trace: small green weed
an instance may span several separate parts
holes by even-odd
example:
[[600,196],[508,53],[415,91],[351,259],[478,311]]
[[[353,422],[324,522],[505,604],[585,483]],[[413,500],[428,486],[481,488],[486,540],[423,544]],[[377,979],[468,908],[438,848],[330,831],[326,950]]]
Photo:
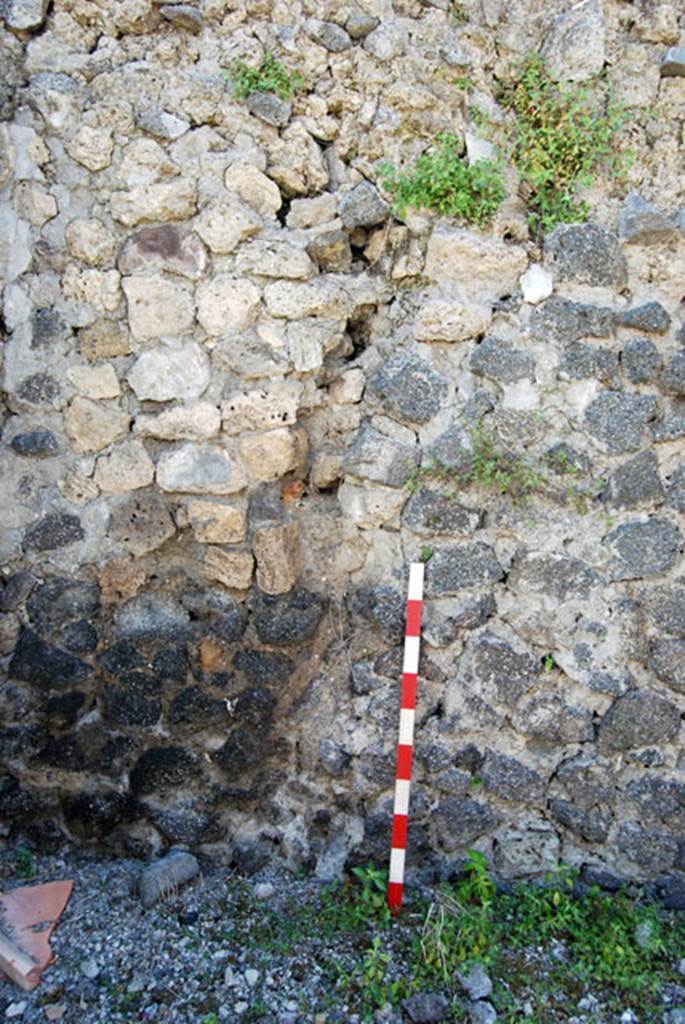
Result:
[[543,670],[546,674],[547,673],[551,672],[554,667],[554,659],[552,654],[547,654],[542,658]]
[[580,189],[591,184],[595,173],[603,166],[612,176],[620,176],[625,168],[627,155],[616,151],[616,135],[627,121],[625,111],[613,101],[606,87],[600,84],[594,93],[576,86],[563,87],[552,80],[541,57],[533,53],[521,63],[515,83],[503,90],[502,102],[517,115],[512,137],[513,159],[528,195],[531,229],[538,233],[549,231],[558,224],[586,220],[588,205],[577,196]]
[[444,133],[438,136],[438,148],[434,151],[420,156],[411,168],[399,172],[391,163],[383,162],[377,168],[382,186],[392,195],[394,210],[403,219],[409,207],[432,210],[442,215],[482,226],[490,222],[505,196],[505,185],[502,171],[499,163],[484,160],[469,166],[460,156],[460,145],[455,136]]
[[431,547],[427,545],[424,545],[421,550],[420,561],[426,564],[433,556],[433,551]]
[[387,872],[370,864],[364,867],[359,866],[352,868],[352,873],[362,886],[361,893],[357,894],[357,902],[360,911],[364,917],[387,923],[390,918],[390,912],[387,903]]
[[34,855],[28,848],[20,847],[16,853],[15,870],[17,878],[24,880],[31,880],[37,875],[37,867]]
[[223,71],[232,83],[236,97],[241,99],[257,92],[269,92],[275,94],[280,100],[287,100],[303,87],[305,81],[298,71],[290,71],[271,54],[267,53],[261,62],[257,67],[251,66],[241,60],[235,61],[230,72]]

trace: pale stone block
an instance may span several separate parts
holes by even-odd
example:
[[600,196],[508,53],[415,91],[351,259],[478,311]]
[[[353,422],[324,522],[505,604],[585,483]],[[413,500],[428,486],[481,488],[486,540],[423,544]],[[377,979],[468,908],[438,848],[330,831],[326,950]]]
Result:
[[256,480],[265,481],[277,479],[294,469],[298,461],[298,446],[297,439],[286,427],[259,434],[242,436],[239,443],[240,454],[249,474]]
[[248,552],[229,552],[217,547],[208,547],[205,552],[204,569],[206,576],[219,582],[226,587],[230,589],[244,590],[250,588],[254,567],[254,557]]
[[195,494],[234,494],[244,489],[247,484],[247,478],[243,468],[237,460],[226,450],[217,446],[202,444],[194,444],[189,442],[175,451],[163,456],[157,465],[157,482],[162,491]]
[[130,417],[114,403],[99,403],[86,398],[75,397],[64,414],[65,432],[70,439],[75,452],[79,454],[83,454],[100,451],[128,432]]
[[167,440],[208,440],[219,432],[221,424],[221,415],[218,408],[209,402],[200,401],[168,410],[156,416],[142,414],[137,417],[134,426],[135,432],[147,436],[151,436]]
[[58,214],[58,205],[54,196],[38,185],[22,182],[15,191],[15,203],[18,213],[38,229]]
[[145,342],[165,336],[177,336],[189,333],[194,325],[195,313],[195,305],[193,295],[189,286],[179,281],[172,281],[157,275],[124,277],[123,288],[128,302],[128,315],[131,332],[138,341]]
[[331,401],[337,404],[355,404],[360,402],[363,395],[365,384],[365,376],[364,371],[358,368],[354,368],[342,374],[331,383],[329,391]]
[[274,595],[288,592],[295,584],[302,568],[301,559],[299,523],[292,522],[287,524],[255,530],[253,538],[253,549],[257,564],[257,584],[263,592]]
[[136,441],[126,441],[109,454],[98,459],[93,479],[104,493],[123,494],[150,485],[154,478],[154,465],[141,442]]
[[195,229],[202,239],[213,252],[221,254],[230,253],[244,240],[258,233],[262,226],[262,220],[253,209],[238,199],[231,197],[219,204],[207,207],[202,213],[195,224]]
[[172,181],[132,187],[128,190],[114,193],[111,200],[111,212],[113,218],[128,228],[143,223],[161,223],[186,220],[195,214],[197,207],[197,188],[193,183],[180,179]]
[[278,186],[269,178],[254,166],[247,164],[234,164],[225,171],[224,183],[227,190],[238,195],[240,199],[258,212],[262,217],[273,217],[282,205],[282,198]]
[[342,475],[341,456],[329,453],[320,453],[315,456],[313,461],[309,476],[309,480],[313,486],[320,490],[325,490],[334,487]]
[[408,498],[408,493],[402,490],[377,486],[371,487],[359,486],[349,481],[345,481],[338,491],[338,500],[347,519],[359,528],[366,529],[383,526],[399,529],[401,509]]
[[275,317],[299,320],[309,317],[345,317],[351,310],[352,302],[340,282],[328,280],[324,277],[320,277],[310,282],[298,282],[280,281],[267,285],[264,292],[264,297],[268,313]]
[[142,353],[135,362],[128,376],[129,384],[139,399],[160,402],[176,400],[191,401],[198,399],[208,386],[210,379],[210,369],[208,356],[198,343],[192,342],[173,344],[166,344]]
[[67,378],[77,391],[88,398],[96,400],[101,399],[117,398],[121,393],[120,385],[115,370],[111,364],[103,364],[96,367],[84,365],[71,367],[67,372]]
[[95,269],[87,269],[81,270],[75,265],[71,265],[66,268],[62,281],[62,290],[65,298],[73,301],[86,303],[94,307],[98,312],[112,312],[116,310],[121,300],[120,276],[118,271],[112,270],[103,271]]
[[273,381],[258,389],[234,393],[223,403],[221,412],[224,432],[232,436],[247,431],[256,431],[296,424],[299,398],[303,386],[298,381]]
[[466,304],[455,300],[441,299],[431,299],[422,306],[417,315],[414,327],[414,336],[418,341],[431,342],[455,342],[478,336],[486,331],[492,320],[491,307]]
[[203,328],[212,336],[220,336],[233,331],[244,331],[254,323],[259,312],[261,296],[259,288],[249,280],[236,278],[226,274],[219,274],[207,282],[200,284],[197,290],[198,319]]
[[317,272],[317,268],[303,247],[298,246],[284,238],[259,238],[240,247],[237,257],[237,268],[242,274],[281,279],[305,280],[314,276]]
[[520,282],[524,301],[533,304],[537,304],[552,294],[553,288],[553,277],[551,273],[539,264],[532,264],[521,277]]
[[300,199],[293,199],[286,220],[287,226],[292,229],[308,228],[331,222],[336,216],[336,196],[332,193],[325,193],[314,198]]
[[65,238],[68,250],[74,258],[91,266],[101,266],[113,262],[117,248],[117,241],[113,234],[109,231],[103,222],[95,218],[80,218],[72,221],[68,224],[65,233]]
[[497,298],[514,292],[520,276],[526,269],[528,258],[524,249],[492,239],[483,238],[468,230],[451,228],[440,225],[434,229],[428,243],[424,275],[443,286],[449,283],[462,289],[464,295],[480,297]]
[[68,153],[73,159],[93,172],[101,170],[109,166],[111,162],[113,147],[112,133],[109,129],[94,128],[88,125],[83,125],[76,133],[66,147]]
[[244,506],[230,505],[212,501],[196,499],[187,501],[185,508],[188,520],[196,539],[202,543],[225,544],[241,543],[247,539],[247,511]]

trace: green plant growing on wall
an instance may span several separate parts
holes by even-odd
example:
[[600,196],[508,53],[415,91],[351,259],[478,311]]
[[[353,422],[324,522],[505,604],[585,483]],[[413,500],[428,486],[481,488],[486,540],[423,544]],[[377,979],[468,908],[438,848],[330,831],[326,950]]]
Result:
[[469,166],[460,154],[460,144],[455,136],[444,133],[438,136],[438,146],[434,151],[420,156],[411,168],[400,171],[389,162],[382,162],[377,168],[381,184],[392,197],[394,210],[400,218],[404,217],[408,208],[429,209],[442,215],[482,226],[490,222],[506,194],[503,171],[497,161],[484,160]]
[[607,88],[601,84],[594,93],[576,86],[562,86],[552,80],[541,57],[534,54],[527,57],[520,67],[516,81],[504,89],[501,98],[503,105],[515,112],[516,120],[511,133],[512,156],[527,195],[531,229],[538,233],[548,231],[559,223],[583,221],[588,215],[588,206],[579,196],[579,190],[591,184],[597,171],[602,168],[618,177],[626,167],[627,154],[616,152],[616,135],[626,122],[626,113],[612,98]]
[[268,52],[257,67],[252,66],[241,60],[236,60],[233,64],[230,72],[224,70],[224,74],[231,80],[236,98],[243,99],[256,92],[269,92],[275,94],[280,100],[287,100],[303,87],[304,79],[298,71],[290,71],[270,53]]

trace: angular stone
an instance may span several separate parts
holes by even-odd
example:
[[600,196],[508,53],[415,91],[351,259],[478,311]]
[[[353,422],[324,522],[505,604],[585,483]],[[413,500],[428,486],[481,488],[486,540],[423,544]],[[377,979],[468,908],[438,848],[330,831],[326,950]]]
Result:
[[21,634],[8,670],[9,677],[50,688],[70,686],[79,683],[92,675],[92,667],[60,649],[48,644],[30,629],[23,627]]
[[207,440],[213,437],[219,432],[221,425],[221,416],[218,407],[209,402],[198,401],[187,405],[174,407],[155,416],[142,414],[137,417],[134,424],[135,432],[145,436],[150,436],[166,440]]
[[341,230],[329,230],[316,235],[314,239],[307,244],[307,253],[318,265],[323,272],[340,272],[345,273],[350,270],[352,262],[352,252],[348,234]]
[[388,205],[380,196],[376,188],[369,181],[363,181],[349,191],[341,193],[338,199],[338,214],[345,228],[349,230],[361,227],[368,228],[384,222],[390,216],[390,209]]
[[89,219],[75,219],[68,224],[65,230],[65,240],[70,254],[80,261],[90,266],[105,266],[112,263],[117,249],[117,240],[102,221],[96,218]]
[[560,695],[553,693],[542,693],[533,698],[517,711],[512,720],[515,728],[524,735],[551,743],[572,743],[593,741],[594,737],[593,715],[590,710],[565,704]]
[[473,301],[479,297],[497,298],[514,293],[517,289],[518,280],[527,267],[528,259],[524,249],[481,237],[466,229],[456,229],[440,224],[434,228],[428,243],[424,273],[428,279],[442,286],[452,283],[458,287]]
[[176,533],[173,520],[163,500],[156,494],[134,495],[112,508],[109,523],[109,532],[113,539],[122,544],[135,556],[140,556],[157,549]]
[[517,651],[510,643],[490,633],[483,633],[473,644],[471,648],[470,671],[479,684],[494,689],[498,700],[508,706],[515,707],[524,693],[535,685],[540,673],[540,662],[527,651]]
[[644,608],[650,622],[658,631],[685,638],[685,586],[673,585],[667,585],[651,588],[640,593],[640,603]]
[[305,280],[315,275],[316,269],[305,249],[284,238],[266,237],[243,244],[238,253],[236,263],[238,271],[242,274],[260,277],[299,280]]
[[460,504],[456,500],[437,491],[422,487],[412,495],[404,510],[402,518],[403,524],[415,533],[424,536],[446,535],[471,537],[480,524],[482,516],[480,511]]
[[619,387],[619,357],[617,353],[603,346],[590,345],[579,342],[572,342],[566,346],[559,367],[559,376],[576,380],[589,379],[597,379],[609,387]]
[[652,640],[649,646],[649,667],[656,677],[678,693],[685,693],[685,640],[669,638]]
[[534,380],[534,361],[531,355],[505,341],[493,336],[485,338],[476,346],[470,360],[469,367],[473,373],[493,378],[503,384],[510,384],[521,379]]
[[248,483],[243,467],[224,449],[213,445],[187,443],[176,450],[161,457],[157,467],[157,482],[162,491],[196,494],[234,494],[244,489]]
[[489,834],[498,824],[499,818],[495,810],[489,805],[466,796],[462,798],[454,798],[442,799],[433,812],[433,816],[437,823],[441,845],[450,853],[460,849],[465,850],[476,840]]
[[612,530],[606,537],[606,542],[613,554],[609,577],[613,580],[627,580],[655,576],[668,570],[677,562],[683,547],[683,539],[679,529],[667,519],[654,516],[642,521],[638,520],[626,523]]
[[685,351],[680,351],[671,358],[664,368],[661,375],[661,382],[663,389],[679,397],[685,397]]
[[243,729],[239,729],[230,734],[224,745],[212,754],[212,760],[232,780],[257,767],[263,765],[271,750],[266,738],[263,732],[256,736]]
[[312,317],[307,319],[290,323],[287,329],[287,347],[288,357],[293,369],[300,373],[307,373],[320,369],[326,355],[333,353],[342,355],[346,350],[346,339],[344,335],[345,320],[319,319]]
[[271,92],[253,92],[246,99],[247,107],[251,113],[267,124],[277,128],[284,128],[289,122],[292,112],[292,104],[279,98]]
[[605,64],[605,23],[601,0],[589,0],[581,5],[573,7],[555,18],[542,44],[541,53],[553,78],[558,81],[586,81],[600,74]]
[[121,726],[154,726],[158,721],[161,714],[160,684],[158,680],[142,672],[130,672],[121,676],[119,686],[105,686],[104,691],[103,716],[108,723]]
[[110,205],[112,218],[128,228],[145,223],[157,224],[172,221],[185,221],[195,215],[197,208],[197,187],[192,183],[180,178],[167,182],[133,186],[125,191],[113,192]]
[[435,372],[427,362],[413,355],[398,355],[391,358],[373,374],[367,385],[367,393],[378,398],[383,411],[401,420],[419,423],[425,423],[438,412],[448,393],[448,383],[446,379]]
[[165,402],[174,400],[191,401],[199,398],[206,389],[210,380],[209,360],[204,350],[195,341],[178,344],[166,344],[142,353],[135,362],[128,375],[128,383],[139,399],[160,402]]
[[276,652],[247,649],[243,648],[234,655],[233,664],[235,668],[243,673],[252,684],[271,686],[283,684],[291,676],[295,669],[293,661],[285,656]]
[[239,442],[240,455],[249,474],[256,480],[266,481],[280,478],[298,466],[300,451],[297,436],[285,427],[258,434],[242,435]]
[[149,573],[145,566],[129,557],[111,559],[103,565],[98,574],[98,581],[101,588],[103,605],[111,605],[134,598],[148,578]]
[[142,443],[135,441],[127,441],[118,446],[109,454],[98,459],[94,475],[95,482],[102,492],[113,494],[122,494],[150,485],[154,479],[155,467]]
[[256,320],[260,307],[261,294],[259,288],[252,282],[246,279],[235,278],[228,274],[218,274],[209,281],[201,284],[197,289],[198,320],[207,333],[213,336],[219,336],[249,328]]
[[534,264],[529,267],[520,279],[521,291],[525,302],[536,305],[551,295],[553,290],[553,277],[541,264]]
[[195,305],[192,293],[188,286],[167,279],[157,275],[147,275],[123,278],[122,285],[127,300],[129,325],[133,335],[138,341],[145,342],[158,339],[164,336],[176,336],[188,334],[192,329],[195,319]]
[[20,607],[30,595],[39,580],[29,570],[18,570],[8,577],[0,591],[0,612],[7,612],[14,611]]
[[89,398],[94,400],[116,398],[120,396],[121,391],[118,379],[115,371],[111,364],[105,364],[97,367],[83,366],[72,366],[67,372],[67,378],[77,391]]
[[359,478],[374,481],[392,487],[402,487],[413,469],[418,465],[420,456],[418,446],[401,443],[374,429],[369,423],[365,423],[353,438],[347,453],[343,459],[342,466],[345,471]]
[[634,384],[649,383],[656,379],[661,365],[661,358],[657,347],[648,338],[635,338],[626,343],[622,352],[622,366],[630,382]]
[[383,22],[366,36],[362,47],[378,60],[384,62],[393,60],[403,55],[408,43],[407,31],[401,23],[392,21]]
[[254,530],[252,546],[257,564],[257,584],[265,594],[285,594],[293,588],[300,574],[302,567],[299,524],[295,522]]
[[298,383],[290,381],[272,381],[257,390],[232,393],[222,405],[221,414],[225,433],[233,435],[248,431],[254,431],[293,425],[297,422],[297,412],[301,387]]
[[325,610],[325,601],[314,593],[304,590],[297,590],[285,596],[274,597],[258,595],[253,605],[254,621],[258,637],[262,643],[279,646],[287,646],[312,640],[315,635]]
[[439,1024],[450,1016],[450,1002],[443,993],[429,992],[422,992],[402,1000],[402,1007],[414,1024]]
[[414,325],[414,336],[418,341],[429,342],[454,342],[476,337],[483,334],[488,328],[492,320],[492,312],[489,306],[479,305],[448,299],[436,298],[428,301],[418,311]]
[[64,547],[85,539],[85,534],[79,518],[69,513],[50,513],[41,519],[38,523],[27,530],[24,536],[24,548],[39,551],[49,551]]
[[120,276],[117,270],[102,270],[91,268],[81,269],[73,264],[68,264],[62,277],[61,286],[64,297],[72,302],[85,304],[93,307],[98,312],[113,312],[117,310],[121,301]]
[[92,617],[99,607],[99,592],[97,584],[65,577],[51,577],[39,586],[28,599],[27,608],[31,621],[40,631],[52,629],[70,620]]
[[94,128],[88,125],[83,125],[76,133],[66,147],[67,151],[72,158],[92,172],[102,170],[110,165],[113,151],[113,142],[111,129],[102,129]]
[[610,753],[627,750],[651,744],[663,744],[675,739],[679,731],[681,715],[677,706],[652,691],[636,689],[618,697],[603,717],[600,723],[598,737],[600,750]]
[[570,300],[553,294],[536,308],[531,315],[530,328],[532,336],[542,341],[575,341],[585,337],[609,337],[615,328],[617,314],[612,309],[574,302]]
[[2,15],[8,28],[20,31],[33,30],[41,27],[47,14],[49,4],[49,0],[5,0]]
[[229,544],[242,543],[247,537],[247,519],[246,510],[243,506],[228,505],[210,501],[198,500],[191,500],[186,503],[185,508],[188,519],[196,539],[202,543]]
[[261,230],[262,221],[252,208],[248,206],[239,199],[232,197],[205,209],[196,223],[196,229],[203,242],[215,253],[230,253],[246,240]]
[[627,264],[617,237],[596,224],[587,223],[583,224],[560,224],[545,238],[545,258],[558,281],[572,281],[593,286],[607,286],[622,290],[627,283]]
[[469,1009],[469,1020],[470,1024],[495,1024],[497,1018],[497,1014],[493,1005],[489,1002],[480,1000],[472,1003]]
[[443,545],[433,550],[433,555],[427,567],[426,582],[426,594],[431,597],[448,596],[466,588],[488,586],[502,579],[504,574],[491,547],[483,542],[473,544],[459,544]]
[[617,322],[623,327],[644,331],[648,333],[664,334],[669,330],[671,323],[671,318],[660,302],[653,301],[617,313]]
[[681,77],[685,76],[685,46],[676,46],[670,48],[663,57],[660,66],[660,73],[662,77]]
[[678,852],[678,842],[674,837],[643,829],[638,823],[627,821],[621,824],[615,839],[616,848],[629,859],[651,875],[667,870],[673,866]]
[[653,204],[646,201],[636,192],[631,192],[625,199],[619,213],[618,222],[619,237],[628,244],[652,245],[661,243],[676,237],[676,230],[674,224],[660,213]]
[[336,197],[331,193],[324,193],[315,197],[304,199],[293,199],[286,220],[287,227],[291,229],[307,228],[328,223],[336,218]]
[[341,52],[348,49],[352,46],[352,40],[346,31],[338,25],[332,22],[311,18],[305,22],[305,32],[312,40],[331,52]]
[[299,282],[279,281],[267,285],[264,291],[264,298],[268,313],[273,317],[300,320],[309,317],[345,318],[351,311],[352,301],[339,281],[324,277],[319,277],[310,282]]
[[248,164],[234,164],[225,171],[224,183],[227,190],[234,193],[245,203],[263,217],[273,217],[282,206],[282,198],[278,186],[269,178],[255,167]]
[[150,747],[137,760],[131,772],[130,784],[133,794],[140,795],[160,791],[171,791],[175,793],[180,787],[197,779],[199,766],[195,758],[182,747]]
[[329,173],[321,149],[302,124],[297,122],[288,126],[269,147],[269,175],[277,184],[287,197],[319,193],[324,190],[329,183]]
[[189,122],[165,111],[160,111],[151,109],[142,111],[136,116],[136,124],[144,131],[156,138],[161,142],[172,142],[181,137],[189,130],[190,126]]
[[192,724],[194,726],[210,725],[225,714],[226,705],[202,692],[198,687],[190,686],[183,689],[174,697],[169,709],[169,721],[176,725]]
[[539,804],[544,797],[544,781],[537,773],[512,757],[488,752],[481,772],[484,790],[501,799],[516,803]]
[[193,6],[185,4],[171,3],[160,6],[159,11],[169,22],[177,28],[182,29],[194,35],[200,34],[204,25],[204,19],[200,10]]
[[140,594],[115,610],[113,627],[114,635],[127,639],[134,640],[146,638],[151,639],[161,638],[178,640],[189,633],[190,625],[190,618],[188,613],[171,594],[160,591]]
[[15,453],[23,457],[32,458],[44,458],[56,455],[59,451],[59,444],[56,437],[51,431],[43,430],[37,430],[17,434],[10,440],[10,446]]
[[352,39],[357,40],[364,38],[379,25],[379,19],[358,8],[352,8],[345,23],[345,29]]
[[611,454],[619,454],[640,449],[647,425],[651,421],[655,419],[657,411],[656,399],[652,396],[631,394],[619,391],[603,391],[588,406],[585,413],[585,421],[592,436],[606,445]]
[[593,843],[603,843],[607,838],[611,824],[611,815],[597,811],[584,811],[570,802],[557,798],[550,801],[550,809],[555,820],[587,841]]
[[626,462],[613,473],[602,496],[603,501],[610,507],[631,509],[645,505],[660,504],[665,496],[658,471],[658,461],[653,451],[645,450]]
[[154,273],[164,271],[194,280],[201,278],[209,270],[209,260],[207,252],[198,236],[172,224],[163,224],[158,226],[141,228],[127,239],[120,253],[117,263],[118,268],[123,275],[130,275]]
[[124,355],[128,355],[131,351],[128,338],[119,324],[106,320],[101,320],[90,326],[79,331],[78,338],[78,348],[80,356],[92,362],[102,359],[113,358]]
[[652,427],[652,436],[656,442],[674,440],[685,436],[685,401],[673,401],[664,408],[660,417]]
[[226,551],[218,547],[208,547],[205,552],[204,565],[204,574],[228,588],[244,590],[250,587],[254,568],[254,558],[249,552],[239,551]]
[[679,511],[685,511],[685,462],[681,462],[671,473],[669,480],[666,497],[666,503],[669,507],[674,508]]
[[471,1000],[476,1000],[485,999],[490,996],[493,990],[493,986],[492,981],[485,968],[482,963],[475,963],[465,974],[458,974],[458,979],[459,983]]
[[15,192],[15,204],[18,213],[34,227],[39,229],[50,220],[57,216],[58,210],[58,205],[54,196],[38,186],[23,182]]
[[359,486],[346,479],[337,493],[338,502],[345,518],[356,527],[363,529],[370,529],[383,526],[394,529],[399,529],[399,516],[406,499],[406,493],[386,487],[365,485]]

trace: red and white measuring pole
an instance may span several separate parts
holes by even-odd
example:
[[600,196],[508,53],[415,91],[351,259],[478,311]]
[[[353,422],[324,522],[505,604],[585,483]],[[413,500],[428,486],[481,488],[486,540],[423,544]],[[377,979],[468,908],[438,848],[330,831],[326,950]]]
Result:
[[390,911],[395,915],[400,913],[403,893],[413,742],[420,641],[424,572],[425,564],[412,562],[410,569],[407,604],[398,747],[388,891],[387,900]]

